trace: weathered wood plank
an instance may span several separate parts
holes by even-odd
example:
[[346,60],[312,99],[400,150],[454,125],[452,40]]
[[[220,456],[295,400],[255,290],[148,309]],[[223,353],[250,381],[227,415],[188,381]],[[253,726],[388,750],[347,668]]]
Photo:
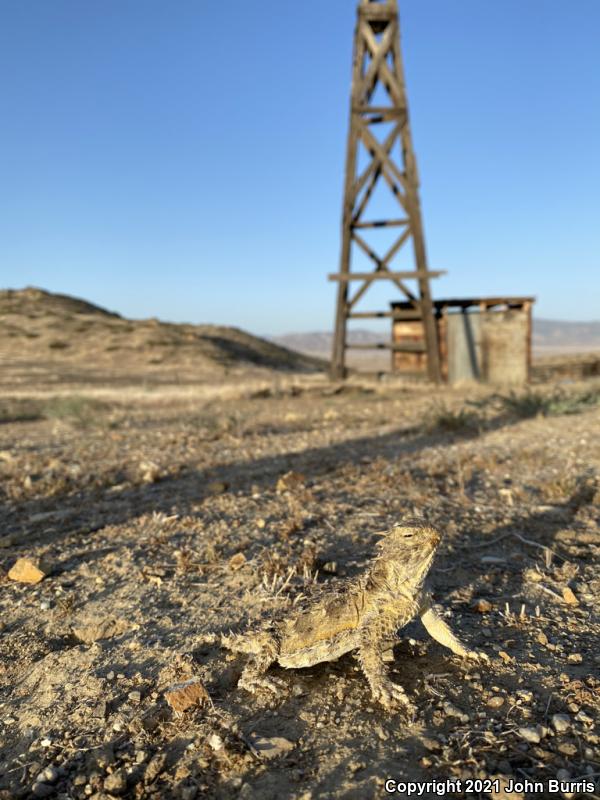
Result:
[[424,274],[416,271],[404,271],[394,272],[387,270],[380,270],[380,271],[369,273],[362,272],[338,274],[332,274],[328,275],[328,280],[333,281],[348,282],[356,280],[366,281],[381,280],[393,278],[401,279],[420,278],[437,278],[447,273],[444,271],[428,271]]

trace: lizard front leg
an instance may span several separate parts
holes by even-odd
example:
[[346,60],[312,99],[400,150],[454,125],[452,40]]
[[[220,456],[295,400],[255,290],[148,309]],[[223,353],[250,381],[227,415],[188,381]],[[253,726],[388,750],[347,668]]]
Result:
[[400,685],[393,683],[390,679],[384,663],[384,650],[389,644],[389,637],[398,628],[396,620],[376,615],[369,615],[363,622],[359,630],[359,647],[358,658],[363,672],[368,681],[373,697],[388,710],[400,705],[412,711],[412,705],[404,690]]
[[[268,633],[261,633],[256,635],[249,648],[244,652],[253,652],[254,654],[244,668],[238,682],[238,686],[254,694],[261,689],[265,689],[275,694],[279,693],[283,686],[282,682],[274,678],[267,678],[265,674],[270,666],[277,660],[279,650],[276,638]],[[239,650],[243,649],[238,646]]]
[[433,605],[428,605],[426,609],[421,614],[421,619],[428,633],[438,642],[449,649],[455,654],[467,658],[477,660],[487,660],[486,655],[468,649],[452,631],[448,625],[436,611]]

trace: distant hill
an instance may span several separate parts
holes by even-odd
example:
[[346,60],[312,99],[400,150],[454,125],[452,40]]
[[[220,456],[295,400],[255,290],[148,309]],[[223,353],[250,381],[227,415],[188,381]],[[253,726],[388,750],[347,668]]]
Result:
[[600,350],[600,321],[582,322],[574,322],[538,319],[534,319],[533,330],[533,348],[541,353],[576,351],[583,352],[595,350]]
[[[532,342],[534,351],[538,356],[555,353],[600,351],[600,321],[592,322],[573,322],[539,319],[533,319],[533,337]],[[272,337],[271,341],[300,352],[322,357],[329,357],[332,345],[332,334],[328,332],[310,332],[306,333],[293,333]],[[349,341],[353,343],[373,343],[384,339],[383,334],[361,329],[349,331]]]
[[101,374],[121,375],[124,380],[136,376],[141,380],[153,375],[188,380],[217,378],[221,374],[251,370],[267,370],[308,372],[321,371],[325,365],[323,361],[291,350],[233,327],[168,323],[155,319],[131,320],[80,299],[29,287],[22,290],[0,290],[0,356],[5,364],[22,365],[24,375],[32,370],[41,371],[47,376],[54,374],[62,380],[68,375],[84,376],[86,380]]
[[[325,332],[308,332],[306,333],[293,333],[270,337],[271,341],[299,352],[329,357],[333,341],[333,333]],[[360,329],[348,332],[348,341],[354,344],[369,344],[384,340],[384,334]]]

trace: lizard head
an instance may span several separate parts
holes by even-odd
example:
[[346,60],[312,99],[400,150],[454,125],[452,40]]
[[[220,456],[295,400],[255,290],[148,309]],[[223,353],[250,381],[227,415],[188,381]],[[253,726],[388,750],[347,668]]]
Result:
[[405,520],[391,528],[378,544],[379,552],[379,559],[392,561],[400,567],[410,583],[416,586],[422,582],[430,569],[433,558],[441,540],[441,535],[439,531],[421,520],[415,519]]

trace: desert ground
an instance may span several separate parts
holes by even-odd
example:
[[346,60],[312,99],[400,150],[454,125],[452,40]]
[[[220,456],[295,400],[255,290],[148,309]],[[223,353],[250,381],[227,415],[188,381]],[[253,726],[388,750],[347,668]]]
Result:
[[[369,798],[386,797],[385,781],[499,780],[499,788],[447,793],[447,797],[600,797],[599,669],[600,380],[545,382],[526,389],[474,386],[450,388],[356,375],[343,384],[331,384],[314,360],[223,330],[133,322],[31,292],[1,296],[3,316],[0,387],[0,798],[82,798]],[[417,512],[444,534],[431,574],[435,596],[452,627],[470,647],[487,653],[489,664],[465,663],[428,637],[418,621],[401,631],[388,664],[393,681],[403,684],[417,713],[388,712],[374,703],[353,655],[302,670],[270,669],[286,686],[279,696],[249,694],[235,685],[246,660],[203,641],[206,633],[246,630],[266,619],[293,613],[297,598],[364,569],[383,530]],[[509,781],[588,780],[599,787],[587,792],[505,792]],[[167,700],[172,685],[198,678],[209,696],[182,712]],[[42,571],[36,584],[8,576],[19,558]],[[421,797],[439,796],[432,786]]]

